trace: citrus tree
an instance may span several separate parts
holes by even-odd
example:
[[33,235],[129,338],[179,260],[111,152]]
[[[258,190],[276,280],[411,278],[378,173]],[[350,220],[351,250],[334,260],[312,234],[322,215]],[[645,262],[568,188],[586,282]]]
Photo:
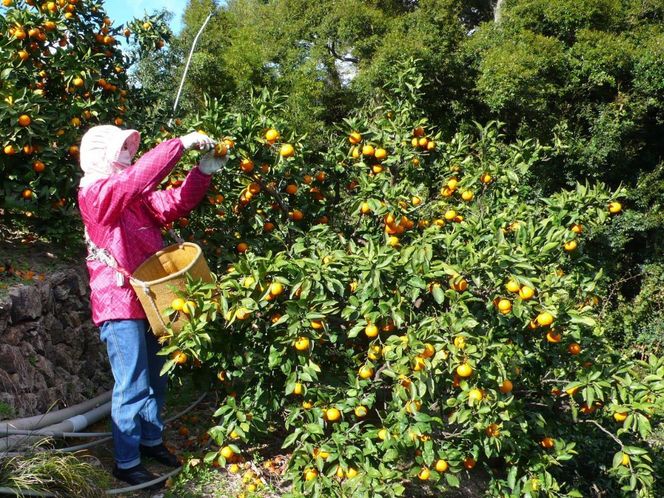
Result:
[[128,125],[142,129],[145,122],[144,111],[146,103],[138,90],[129,87],[127,69],[133,62],[123,55],[120,45],[121,37],[153,50],[160,50],[168,36],[166,26],[157,18],[147,18],[142,21],[135,20],[128,26],[114,26],[112,20],[107,17],[100,1],[88,0],[61,0],[45,2],[30,0],[4,0],[0,9],[0,125],[3,129],[0,173],[3,178],[0,206],[9,211],[29,214],[56,215],[73,208],[72,202],[79,179],[78,159],[80,138],[86,129],[95,124],[114,124],[121,127]]
[[236,471],[244,443],[278,436],[292,453],[288,474],[295,495],[366,497],[411,495],[408,486],[423,486],[436,490],[457,486],[475,466],[489,472],[488,491],[495,496],[583,496],[591,481],[616,494],[648,496],[653,486],[652,460],[645,439],[661,416],[664,362],[656,357],[634,360],[619,356],[604,338],[600,316],[605,278],[585,252],[595,230],[621,214],[620,192],[587,183],[545,198],[529,185],[529,172],[546,161],[546,150],[533,141],[504,143],[497,123],[477,127],[477,133],[443,140],[433,125],[419,118],[421,77],[405,66],[386,89],[327,138],[327,150],[309,151],[306,138],[285,129],[289,110],[281,98],[266,92],[253,96],[244,111],[228,114],[212,100],[203,114],[185,125],[204,130],[219,139],[218,153],[232,156],[225,173],[215,177],[210,197],[199,211],[178,223],[185,235],[202,242],[217,278],[215,284],[192,283],[167,312],[173,319],[187,317],[184,328],[162,338],[169,359],[164,370],[211,375],[227,395],[216,413],[219,423],[208,431],[220,448],[205,459]]

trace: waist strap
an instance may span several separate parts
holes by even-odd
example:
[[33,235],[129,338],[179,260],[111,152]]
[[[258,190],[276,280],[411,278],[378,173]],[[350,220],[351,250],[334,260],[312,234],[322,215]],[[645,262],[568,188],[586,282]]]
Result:
[[97,261],[102,263],[116,271],[116,285],[119,287],[123,287],[126,281],[132,278],[131,273],[119,265],[116,259],[105,249],[101,248],[94,243],[91,239],[86,228],[84,228],[84,235],[88,254],[86,258],[87,261]]

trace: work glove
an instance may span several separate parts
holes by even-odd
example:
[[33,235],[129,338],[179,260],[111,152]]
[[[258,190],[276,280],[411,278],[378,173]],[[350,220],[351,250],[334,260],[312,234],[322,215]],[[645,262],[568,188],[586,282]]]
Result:
[[214,152],[210,152],[202,157],[199,163],[198,167],[201,172],[207,175],[211,175],[219,171],[228,161],[228,155],[221,157],[216,157]]
[[179,138],[186,150],[194,148],[198,150],[207,151],[212,150],[215,145],[215,141],[206,135],[202,133],[198,132],[193,132]]

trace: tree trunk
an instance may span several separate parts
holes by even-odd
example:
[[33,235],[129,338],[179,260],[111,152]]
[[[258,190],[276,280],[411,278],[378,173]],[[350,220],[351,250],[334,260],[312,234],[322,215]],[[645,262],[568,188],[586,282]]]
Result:
[[494,9],[494,21],[495,23],[499,23],[501,19],[501,12],[503,1],[504,0],[497,0]]

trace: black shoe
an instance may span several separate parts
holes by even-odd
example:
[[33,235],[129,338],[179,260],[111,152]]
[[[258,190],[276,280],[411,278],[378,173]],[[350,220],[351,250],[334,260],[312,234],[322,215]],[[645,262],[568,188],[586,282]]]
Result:
[[[133,486],[141,484],[157,479],[160,476],[150,473],[143,465],[139,464],[129,469],[120,469],[116,466],[114,467],[113,472],[114,477]],[[162,487],[163,483],[158,483],[144,489],[158,489]]]
[[176,456],[167,449],[163,443],[156,446],[148,446],[140,445],[140,452],[142,456],[149,457],[164,465],[174,468],[180,467],[180,464]]

